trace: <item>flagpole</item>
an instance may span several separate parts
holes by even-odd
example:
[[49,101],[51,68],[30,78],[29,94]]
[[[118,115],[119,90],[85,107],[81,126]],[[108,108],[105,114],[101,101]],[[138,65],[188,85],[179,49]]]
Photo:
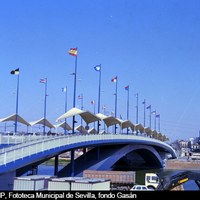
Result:
[[[99,85],[98,98],[98,113],[100,113],[100,102],[101,96],[100,98],[101,92],[101,66],[100,64],[99,77]],[[97,133],[99,133],[100,122],[98,119],[97,129]]]
[[146,124],[146,101],[145,98],[143,102],[144,106],[144,128]]
[[151,129],[151,107],[150,105],[149,112],[150,110],[149,115],[149,124],[150,122],[149,126]]
[[[117,88],[118,80],[118,76],[116,82],[115,95],[115,118],[117,118]],[[117,126],[115,123],[115,131],[114,132],[116,133]]]
[[[74,89],[73,104],[74,109],[76,105],[76,86],[77,72],[77,56],[75,56],[75,66],[74,81]],[[72,133],[74,133],[75,127],[75,116],[73,116],[73,121],[72,122],[73,126],[72,130],[73,128]]]
[[[96,111],[95,108],[95,101],[93,100],[94,101],[93,104],[94,107],[93,108],[94,116]],[[94,121],[94,128],[96,128],[95,123]],[[99,132],[98,131],[98,133],[99,133]]]
[[[106,113],[106,108],[104,104],[103,109],[104,116]],[[105,130],[105,121],[104,123],[104,132]]]
[[[127,120],[129,120],[129,84],[127,87]],[[129,131],[129,128],[127,128],[127,135]]]
[[17,89],[16,102],[16,112],[15,125],[15,133],[17,133],[17,129],[18,119],[18,105],[19,91],[19,75],[18,73],[17,82]]
[[[81,94],[81,110],[83,110],[83,94]],[[81,133],[82,131],[82,124],[83,120],[81,116]]]
[[161,130],[161,126],[160,123],[161,125],[160,120],[160,114],[159,116],[159,133]]
[[136,124],[138,124],[138,93],[136,93],[137,104],[136,107]]
[[128,85],[127,96],[127,120],[129,120],[129,87]]
[[158,130],[160,133],[160,115],[161,114],[157,115],[158,119]]
[[[65,92],[65,114],[67,111],[67,85],[64,90]],[[65,136],[67,132],[66,127],[67,119],[65,117]]]
[[45,94],[44,107],[44,121],[43,134],[45,135],[46,119],[46,107],[47,93],[47,78],[45,78],[46,82],[45,80]]
[[156,109],[154,113],[155,114],[154,123],[154,128],[156,131]]

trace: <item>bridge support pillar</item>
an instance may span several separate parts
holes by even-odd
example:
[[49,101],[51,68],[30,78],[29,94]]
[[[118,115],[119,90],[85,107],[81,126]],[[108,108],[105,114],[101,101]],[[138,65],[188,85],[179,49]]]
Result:
[[74,177],[74,150],[71,150],[71,177]]
[[86,160],[86,148],[83,148],[83,150],[84,160]]
[[12,172],[5,173],[0,175],[0,190],[2,191],[6,190],[4,191],[11,191],[13,190],[14,182],[14,177],[16,177],[16,171],[10,171]]
[[58,155],[55,156],[54,170],[54,175],[56,176],[58,172]]
[[97,150],[97,160],[99,160],[100,156],[100,147],[98,145]]

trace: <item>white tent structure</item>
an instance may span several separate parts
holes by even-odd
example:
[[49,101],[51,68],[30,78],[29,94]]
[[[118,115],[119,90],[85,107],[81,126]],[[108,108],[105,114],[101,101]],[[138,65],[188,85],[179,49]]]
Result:
[[140,131],[140,133],[144,133],[144,131],[145,131],[143,126],[141,125],[143,124],[136,124],[135,126],[135,130],[136,132]]
[[152,137],[156,139],[158,138],[158,132],[156,130],[152,130]]
[[62,119],[71,117],[79,115],[83,118],[82,119],[87,123],[85,124],[89,124],[96,121],[101,120],[100,118],[93,114],[89,111],[84,111],[77,108],[73,108],[71,109],[62,115],[58,118],[57,119],[56,121],[62,120]]
[[158,131],[157,139],[163,141],[164,136],[159,132]]
[[106,134],[105,130],[101,130],[99,134]]
[[64,122],[54,125],[55,128],[61,127],[65,130],[66,128],[67,131],[72,130],[71,126],[67,123],[64,121]]
[[147,136],[151,136],[152,132],[152,131],[149,127],[145,127],[144,130]]
[[131,129],[133,133],[135,129],[135,125],[129,120],[125,120],[117,119],[121,122],[120,126],[122,130],[126,128],[131,128]]
[[121,123],[122,122],[118,119],[112,116],[107,116],[100,113],[96,114],[97,117],[104,121],[107,127],[108,127],[118,124],[120,125]]
[[88,133],[86,129],[81,125],[80,125],[76,127],[75,126],[75,130],[79,131],[81,133]]
[[95,115],[100,118],[102,120],[108,117],[108,116],[105,115],[101,113],[99,113]]
[[28,122],[19,115],[14,114],[12,115],[11,115],[5,118],[1,118],[0,121],[0,122],[13,121],[15,122],[16,118],[17,115],[17,122],[21,123],[27,126],[31,126],[29,122]]
[[165,136],[167,135],[163,135],[162,140],[162,141],[166,142],[164,141],[170,140]]
[[97,132],[98,131],[94,128],[92,128],[88,130],[88,133],[96,134]]
[[[36,121],[30,122],[30,125],[33,126],[37,124],[39,124],[44,125],[44,118],[42,118]],[[51,128],[55,128],[53,124],[51,124],[46,118],[45,120],[45,126],[49,127],[51,130]]]

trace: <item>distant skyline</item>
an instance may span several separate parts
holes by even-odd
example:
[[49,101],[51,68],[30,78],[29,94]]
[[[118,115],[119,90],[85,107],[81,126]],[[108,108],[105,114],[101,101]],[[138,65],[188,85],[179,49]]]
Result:
[[[67,87],[67,106],[69,111],[73,106],[73,89],[74,57],[69,54],[70,48],[78,48],[77,67],[77,80],[76,107],[81,109],[81,100],[77,97],[82,96],[84,110],[94,111],[94,103],[97,112],[98,92],[98,73],[93,68],[101,64],[102,75],[101,96],[101,112],[111,115],[115,109],[115,84],[111,80],[117,76],[118,90],[118,98],[117,117],[125,120],[127,116],[127,92],[125,87],[129,86],[130,99],[129,112],[129,119],[136,124],[136,108],[137,100],[135,94],[138,94],[138,121],[143,125],[143,102],[145,98],[146,106],[151,105],[151,110],[160,115],[160,122],[161,132],[172,140],[181,139],[187,139],[199,136],[200,124],[200,24],[200,0],[112,0],[108,1],[96,0],[92,1],[86,0],[61,0],[57,1],[53,0],[0,0],[0,24],[1,28],[0,37],[0,90],[1,94],[0,101],[0,119],[15,113],[16,107],[16,76],[9,74],[13,70],[20,68],[19,107],[18,114],[29,122],[37,120],[44,116],[44,88],[40,80],[46,78],[48,79],[46,116],[53,125],[56,119],[65,112],[65,94],[62,88]],[[146,109],[146,126],[149,125],[149,109]],[[13,131],[13,122],[7,122],[7,129]],[[0,131],[4,131],[4,123],[0,123]],[[22,124],[17,130],[27,130]],[[152,114],[152,130],[154,126],[154,118]],[[68,118],[67,122],[71,125],[72,120]],[[34,131],[38,130],[35,126]]]

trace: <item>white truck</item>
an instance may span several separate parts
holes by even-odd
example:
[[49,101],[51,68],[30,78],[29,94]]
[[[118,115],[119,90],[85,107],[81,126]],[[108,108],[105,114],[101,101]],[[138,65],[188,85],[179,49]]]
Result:
[[153,173],[146,173],[145,176],[145,186],[149,188],[150,189],[151,189],[155,190],[159,184],[159,176],[158,178],[157,174]]
[[200,160],[200,152],[190,152],[189,155],[192,161],[193,160]]
[[134,190],[156,190],[159,184],[159,176],[158,178],[157,174],[153,173],[146,173],[145,176],[145,184],[143,185],[135,185],[130,189],[131,191]]

